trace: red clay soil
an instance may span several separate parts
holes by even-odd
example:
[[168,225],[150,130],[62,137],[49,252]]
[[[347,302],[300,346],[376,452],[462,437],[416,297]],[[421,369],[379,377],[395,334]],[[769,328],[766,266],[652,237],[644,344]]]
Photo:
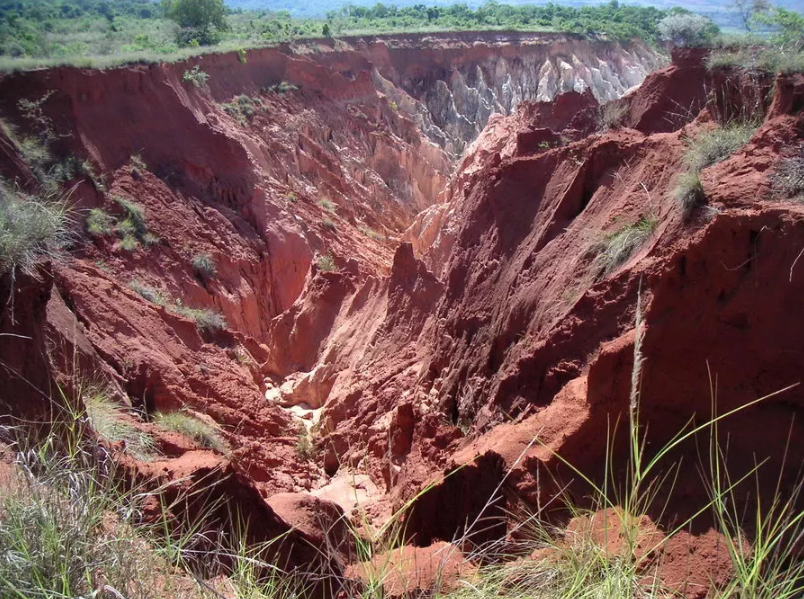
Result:
[[[782,157],[804,139],[804,76],[751,79],[736,73],[708,73],[695,53],[677,54],[673,63],[618,103],[619,127],[598,131],[601,109],[589,94],[569,93],[552,104],[525,104],[511,117],[496,117],[465,154],[448,185],[449,159],[374,87],[364,54],[334,51],[321,60],[275,50],[259,50],[239,69],[234,53],[192,60],[211,76],[207,88],[196,88],[181,78],[190,63],[89,71],[66,68],[0,77],[0,111],[29,134],[16,102],[57,90],[44,106],[61,138],[52,151],[89,160],[96,175],[77,178],[73,200],[79,209],[99,207],[123,221],[120,197],[143,207],[150,239],[130,252],[114,234],[83,238],[64,261],[0,284],[0,333],[0,364],[0,397],[10,415],[45,413],[57,385],[70,397],[78,380],[103,382],[115,397],[144,411],[143,430],[154,411],[192,410],[210,417],[233,450],[226,454],[156,432],[165,454],[153,463],[128,463],[137,476],[159,480],[213,478],[213,488],[263,524],[258,538],[292,530],[289,565],[316,561],[322,542],[341,547],[343,530],[326,539],[320,519],[341,509],[305,494],[342,469],[368,473],[387,494],[379,514],[418,496],[405,520],[410,545],[423,546],[464,536],[467,545],[506,538],[509,509],[546,505],[562,484],[582,508],[589,492],[555,452],[593,480],[603,477],[608,440],[617,421],[625,429],[634,358],[638,300],[644,324],[640,417],[650,455],[687,423],[709,419],[715,397],[719,414],[798,382],[804,369],[804,324],[796,318],[804,287],[804,207],[773,195],[767,178]],[[801,424],[804,389],[796,386],[720,422],[735,477],[766,457],[762,475],[774,480],[780,466],[804,461]],[[765,120],[746,146],[700,173],[707,201],[687,219],[673,196],[687,141],[723,116],[762,108]],[[660,561],[661,578],[688,596],[702,596],[706,582],[730,576],[721,538],[704,517],[667,545]],[[641,515],[659,535],[697,509],[706,496],[697,470],[699,451],[692,441],[671,456],[686,460],[675,484]],[[283,403],[324,407],[311,452],[299,448],[303,425],[278,402],[266,401],[264,377],[289,388]],[[608,268],[599,257],[614,234],[640,221],[654,227],[635,251]],[[227,319],[224,331],[203,331],[176,307],[215,309]],[[261,103],[252,117],[231,115],[220,104],[249,93]],[[1,173],[25,180],[25,166],[8,154],[9,139],[0,136]],[[200,254],[210,254],[218,267],[214,278],[196,274],[191,261]],[[626,448],[619,436],[612,446],[616,478],[624,471]],[[262,88],[284,80],[302,87],[283,94]],[[139,284],[162,292],[156,304],[133,290]],[[545,515],[565,524],[569,516],[558,504]],[[774,90],[770,107],[755,103],[766,88]],[[326,565],[339,575],[347,558],[342,555]]]

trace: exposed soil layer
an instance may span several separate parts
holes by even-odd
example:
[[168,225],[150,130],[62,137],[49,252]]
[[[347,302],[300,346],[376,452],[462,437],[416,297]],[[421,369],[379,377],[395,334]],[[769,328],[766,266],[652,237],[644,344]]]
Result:
[[[255,541],[290,532],[288,567],[321,560],[314,547],[334,547],[330,570],[340,576],[353,556],[340,514],[356,514],[355,497],[365,498],[363,519],[379,522],[408,500],[406,561],[446,552],[452,579],[462,574],[449,542],[464,536],[465,550],[507,537],[510,510],[546,505],[562,486],[582,506],[588,494],[576,474],[599,480],[608,452],[622,465],[636,343],[641,352],[640,416],[650,455],[682,428],[783,390],[719,423],[736,477],[765,459],[758,489],[775,484],[780,467],[804,461],[801,424],[804,390],[796,386],[804,367],[804,326],[796,316],[803,287],[804,207],[773,195],[767,175],[804,137],[804,76],[752,77],[739,73],[706,71],[701,53],[685,52],[614,103],[598,104],[626,92],[637,63],[646,72],[662,60],[646,50],[546,36],[468,35],[336,41],[330,46],[256,50],[240,63],[236,55],[208,55],[186,63],[91,71],[63,68],[0,77],[0,113],[14,128],[0,134],[0,173],[33,191],[37,174],[19,148],[48,127],[54,161],[75,155],[83,163],[68,183],[82,229],[88,208],[102,208],[117,228],[80,237],[65,259],[0,283],[0,398],[10,416],[39,416],[75,394],[81,380],[104,384],[113,398],[139,409],[138,426],[155,434],[163,455],[140,463],[118,448],[133,475],[159,482],[213,477],[213,489],[263,525],[254,530]],[[730,576],[717,531],[702,517],[664,549],[662,579],[689,596],[703,596],[708,582]],[[763,120],[747,145],[700,173],[706,200],[687,215],[674,197],[686,147],[697,134],[740,115]],[[642,513],[647,534],[660,535],[696,511],[706,496],[697,469],[689,466]],[[149,422],[154,412],[188,411],[214,424],[232,450],[224,453],[166,433]],[[550,65],[513,95],[505,96],[492,72],[534,74],[537,64]],[[127,247],[120,229],[133,202],[142,208],[146,229]],[[632,250],[613,257],[611,243],[629,227],[646,231]],[[557,503],[544,516],[572,527],[595,526],[611,512],[578,523]],[[190,309],[217,310],[227,322],[224,328],[198,326]],[[693,439],[670,457],[698,464],[701,451]],[[38,121],[21,112],[18,100],[45,98]],[[198,88],[183,75],[197,64],[210,78]],[[406,567],[419,588],[433,575],[426,568]],[[208,254],[215,272],[202,272],[193,262]],[[568,56],[585,57],[571,73],[562,66]],[[454,125],[471,112],[471,128]]]

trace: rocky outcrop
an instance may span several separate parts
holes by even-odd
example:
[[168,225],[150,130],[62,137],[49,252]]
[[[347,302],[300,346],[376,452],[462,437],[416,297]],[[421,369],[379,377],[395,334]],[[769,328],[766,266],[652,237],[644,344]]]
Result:
[[432,41],[433,47],[413,50],[414,41],[390,40],[369,49],[377,70],[374,75],[376,85],[398,105],[399,109],[412,115],[426,135],[456,158],[482,132],[493,114],[510,115],[523,102],[547,102],[568,91],[582,92],[589,90],[600,103],[616,99],[630,89],[640,84],[649,73],[667,64],[662,54],[640,43],[622,44],[581,40],[571,36],[500,32],[496,34],[464,32],[430,39],[426,35],[415,38],[415,42]]

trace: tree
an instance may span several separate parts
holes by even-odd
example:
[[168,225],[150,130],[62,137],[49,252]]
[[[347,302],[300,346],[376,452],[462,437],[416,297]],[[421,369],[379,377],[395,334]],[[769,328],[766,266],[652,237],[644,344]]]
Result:
[[777,7],[755,15],[755,20],[771,28],[773,32],[771,39],[774,43],[785,48],[799,48],[804,47],[804,17],[796,12]]
[[221,30],[226,29],[226,10],[223,0],[163,0],[163,6],[166,16],[175,21],[183,28],[206,29],[213,27]]
[[658,30],[662,39],[671,43],[676,46],[689,47],[704,46],[710,43],[720,29],[709,19],[700,15],[688,13],[671,14],[663,19],[658,23]]
[[771,4],[766,0],[733,0],[730,6],[736,9],[746,31],[751,31],[753,22],[755,16],[770,10]]
[[322,31],[322,35],[327,38],[332,37],[332,36],[329,24],[325,23],[323,26]]

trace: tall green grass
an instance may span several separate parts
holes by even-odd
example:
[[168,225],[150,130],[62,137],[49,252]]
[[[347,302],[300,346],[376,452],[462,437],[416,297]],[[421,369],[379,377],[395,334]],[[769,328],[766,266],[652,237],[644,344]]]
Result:
[[300,597],[303,588],[296,575],[284,573],[273,564],[275,541],[246,544],[247,530],[234,513],[232,530],[221,531],[215,512],[225,507],[225,498],[197,500],[208,496],[211,482],[203,479],[181,492],[181,480],[160,484],[153,481],[135,482],[120,468],[105,442],[130,441],[133,428],[121,427],[121,412],[96,385],[77,384],[79,402],[73,404],[63,392],[57,399],[52,421],[39,425],[29,422],[3,426],[0,434],[14,460],[0,490],[0,597],[12,599],[75,599],[79,597],[123,597],[127,599],[152,599],[156,597],[219,597],[218,591],[198,573],[200,564],[207,577],[222,580],[237,598],[259,599]]
[[63,195],[44,193],[40,195],[31,195],[9,187],[0,180],[0,275],[19,269],[28,272],[32,272],[36,264],[44,260],[58,260],[66,247],[72,241],[70,209]]
[[[742,489],[756,479],[761,463],[738,477],[729,476],[724,449],[717,433],[719,423],[795,386],[790,386],[695,425],[685,426],[658,449],[648,449],[647,427],[640,417],[644,329],[641,307],[638,302],[631,390],[628,408],[628,458],[624,471],[615,454],[613,436],[609,436],[600,483],[540,442],[588,491],[582,509],[558,480],[559,491],[549,503],[559,504],[573,516],[574,526],[560,530],[543,517],[548,504],[533,512],[526,509],[510,515],[513,524],[508,537],[518,540],[517,552],[528,557],[512,560],[498,552],[511,541],[492,544],[475,556],[485,563],[475,578],[464,580],[462,589],[451,594],[453,598],[502,599],[656,599],[675,596],[676,590],[665,586],[657,575],[663,549],[674,536],[687,528],[700,517],[713,515],[733,565],[734,574],[723,589],[712,585],[707,596],[713,599],[795,599],[804,594],[804,565],[801,542],[804,537],[804,512],[801,508],[802,472],[792,490],[783,491],[781,474],[776,492],[767,505],[758,504],[746,522]],[[677,449],[706,435],[710,442],[703,482],[710,495],[692,514],[665,531],[648,525],[644,515],[651,509],[665,515],[673,506],[666,504],[672,496],[681,465],[673,457]],[[745,533],[747,523],[755,532],[750,537]]]

